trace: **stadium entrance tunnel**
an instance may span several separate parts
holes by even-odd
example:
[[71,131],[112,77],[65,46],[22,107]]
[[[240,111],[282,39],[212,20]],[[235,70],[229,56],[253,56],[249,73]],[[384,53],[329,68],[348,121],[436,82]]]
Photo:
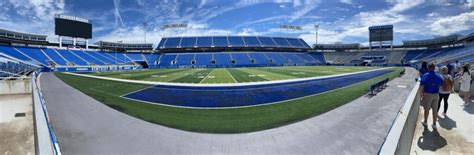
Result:
[[135,61],[133,62],[139,65],[143,67],[141,68],[149,68],[149,66],[147,62],[143,61]]
[[200,87],[194,86],[181,86],[159,85],[152,86],[139,91],[124,95],[122,97],[134,100],[155,104],[160,104],[174,106],[196,108],[224,108],[260,105],[284,101],[321,93],[329,91],[354,84],[380,76],[391,72],[391,69],[384,69],[354,74],[301,81],[297,81],[281,83],[255,85],[235,86],[204,86]]

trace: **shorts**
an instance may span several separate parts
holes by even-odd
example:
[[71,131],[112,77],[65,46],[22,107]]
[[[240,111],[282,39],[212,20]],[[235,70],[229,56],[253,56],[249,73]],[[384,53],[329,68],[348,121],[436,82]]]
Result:
[[433,110],[437,110],[439,105],[438,104],[439,98],[439,94],[437,94],[425,93],[421,101],[421,104],[425,110],[429,110],[429,108],[433,108]]
[[467,82],[463,82],[462,84],[461,82],[460,91],[465,92],[469,92],[470,90],[470,86],[471,84]]

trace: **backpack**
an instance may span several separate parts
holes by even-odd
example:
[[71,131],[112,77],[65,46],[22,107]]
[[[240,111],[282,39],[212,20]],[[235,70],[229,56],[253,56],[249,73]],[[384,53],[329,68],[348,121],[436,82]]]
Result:
[[450,91],[452,90],[453,82],[449,77],[449,76],[444,77],[443,75],[444,82],[443,80],[442,89],[444,91]]

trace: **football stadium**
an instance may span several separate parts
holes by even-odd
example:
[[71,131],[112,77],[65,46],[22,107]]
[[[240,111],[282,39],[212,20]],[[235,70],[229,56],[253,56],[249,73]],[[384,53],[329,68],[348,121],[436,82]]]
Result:
[[[312,17],[319,10],[314,8],[300,17],[283,11],[289,7],[298,11],[301,2],[241,2],[216,16],[205,14],[211,19],[234,13],[241,14],[260,12],[254,7],[282,9],[283,18],[265,18],[251,24],[238,24],[223,35],[220,30],[201,30],[200,24],[179,13],[160,22],[151,20],[148,14],[161,13],[141,1],[131,3],[114,0],[110,13],[115,18],[115,26],[102,26],[101,19],[92,13],[80,9],[58,12],[54,10],[67,8],[66,2],[55,2],[32,7],[51,10],[54,15],[45,17],[43,30],[23,29],[0,22],[0,138],[0,153],[9,154],[263,154],[474,154],[474,106],[470,97],[474,95],[474,85],[471,81],[474,61],[474,13],[462,6],[459,16],[468,21],[458,23],[463,30],[445,29],[424,34],[422,29],[407,30],[403,22],[375,22],[357,29],[363,31],[360,38],[350,36],[330,44],[334,37],[361,32],[339,31],[327,35],[331,25]],[[415,12],[422,6],[430,8],[434,5],[398,1],[373,5],[390,7],[379,16],[390,18],[402,16],[401,12],[411,10]],[[119,10],[120,3],[124,8],[139,6],[145,14],[135,28],[125,29],[123,20],[141,18],[134,12]],[[196,13],[222,9],[225,5],[202,1]],[[273,26],[267,34],[255,31],[261,23]],[[434,86],[436,103],[425,105]],[[166,11],[173,2],[159,3],[156,7]],[[37,24],[40,15],[25,15],[38,17],[21,23]],[[16,5],[0,2],[0,6],[22,9]],[[320,9],[325,5],[308,1],[304,5],[314,5]],[[342,1],[338,3],[354,7],[357,2]],[[429,82],[439,75],[442,81],[438,84]],[[254,33],[238,33],[236,26]],[[5,18],[22,13],[5,12]],[[140,34],[136,27],[150,27]],[[442,91],[449,94],[442,103]],[[442,19],[440,13],[427,17],[436,18]],[[317,22],[308,26],[301,22]],[[188,12],[193,9],[177,8]],[[131,35],[139,40],[129,40]],[[467,7],[473,2],[464,2]],[[75,7],[87,4],[77,3]],[[112,32],[105,36],[104,31]]]

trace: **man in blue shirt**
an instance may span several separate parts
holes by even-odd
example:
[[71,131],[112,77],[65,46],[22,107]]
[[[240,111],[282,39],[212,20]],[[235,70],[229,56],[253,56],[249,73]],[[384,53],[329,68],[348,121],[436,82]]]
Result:
[[439,95],[439,89],[442,84],[443,84],[443,80],[441,76],[434,71],[436,66],[432,63],[431,62],[428,66],[428,72],[422,75],[420,85],[421,89],[420,87],[421,104],[424,108],[424,121],[422,122],[423,126],[427,127],[427,120],[429,113],[430,109],[432,109],[433,125],[432,124],[433,129],[436,129],[437,114]]

